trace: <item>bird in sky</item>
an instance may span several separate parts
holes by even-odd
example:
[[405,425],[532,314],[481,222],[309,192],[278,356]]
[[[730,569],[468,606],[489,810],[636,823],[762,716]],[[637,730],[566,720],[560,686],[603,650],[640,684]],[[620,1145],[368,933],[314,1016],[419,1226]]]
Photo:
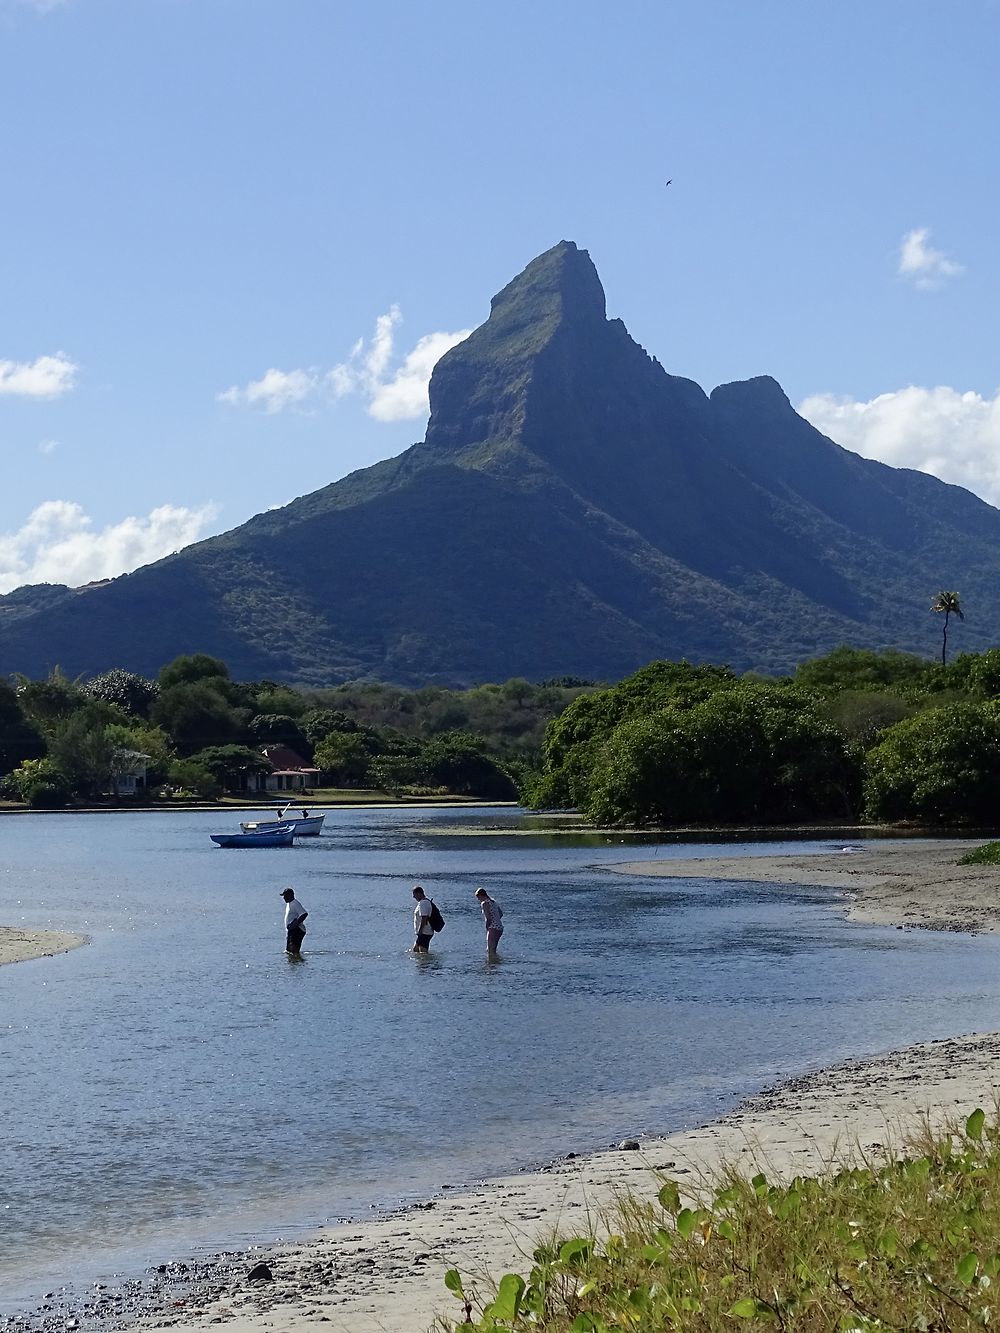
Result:
[[665,183],[667,187],[668,186],[672,184],[672,178]]

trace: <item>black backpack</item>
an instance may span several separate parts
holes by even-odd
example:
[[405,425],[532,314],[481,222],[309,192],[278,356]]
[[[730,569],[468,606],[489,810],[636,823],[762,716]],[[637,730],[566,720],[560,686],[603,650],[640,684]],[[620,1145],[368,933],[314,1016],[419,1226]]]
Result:
[[428,919],[434,933],[440,932],[445,927],[445,920],[435,903],[431,899],[431,911]]

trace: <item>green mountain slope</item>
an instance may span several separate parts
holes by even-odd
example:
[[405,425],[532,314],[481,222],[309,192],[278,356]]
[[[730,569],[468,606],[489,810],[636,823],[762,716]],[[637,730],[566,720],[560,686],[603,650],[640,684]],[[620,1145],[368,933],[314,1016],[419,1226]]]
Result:
[[[263,676],[318,684],[366,676],[412,684],[575,674],[613,679],[660,655],[779,670],[841,642],[933,651],[938,628],[927,608],[939,587],[959,588],[968,612],[960,646],[988,647],[1000,604],[1000,513],[959,488],[859,458],[838,447],[797,416],[779,386],[767,377],[720,387],[709,397],[693,382],[669,375],[605,312],[604,291],[587,253],[564,241],[535,260],[494,299],[489,320],[439,362],[431,382],[431,416],[425,440],[403,453],[139,571],[81,592],[34,588],[0,598],[0,669],[40,674],[56,663],[72,675],[120,665],[148,674],[179,652],[203,651],[225,658],[236,676]],[[309,569],[305,584],[287,571]]]

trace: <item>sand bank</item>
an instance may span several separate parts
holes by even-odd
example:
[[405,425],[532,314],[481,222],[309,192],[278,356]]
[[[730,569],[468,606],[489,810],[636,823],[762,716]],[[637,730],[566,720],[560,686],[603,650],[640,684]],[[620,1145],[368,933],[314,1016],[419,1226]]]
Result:
[[712,878],[740,882],[787,884],[829,888],[845,894],[849,918],[865,923],[975,932],[1000,930],[1000,866],[955,864],[966,851],[981,845],[983,840],[937,840],[896,843],[867,849],[864,844],[844,844],[846,850],[816,855],[800,854],[736,858],[723,855],[674,860],[632,862],[609,867],[613,871],[651,876]]
[[0,925],[0,965],[30,960],[66,952],[85,943],[86,937],[72,933],[47,930],[24,929]]

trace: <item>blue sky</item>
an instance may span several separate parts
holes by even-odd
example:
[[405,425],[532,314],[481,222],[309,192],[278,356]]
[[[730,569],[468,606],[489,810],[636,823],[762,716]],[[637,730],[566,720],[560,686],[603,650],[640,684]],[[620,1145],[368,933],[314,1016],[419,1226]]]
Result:
[[401,450],[424,434],[423,386],[432,363],[455,336],[484,320],[491,296],[539,252],[565,236],[590,250],[607,290],[609,309],[666,368],[705,385],[770,372],[818,425],[846,445],[898,465],[923,467],[1000,503],[998,164],[1000,6],[994,1],[688,0],[641,3],[340,0],[0,0],[0,116],[5,127],[0,264],[0,593],[27,580],[83,581],[120,572]]

